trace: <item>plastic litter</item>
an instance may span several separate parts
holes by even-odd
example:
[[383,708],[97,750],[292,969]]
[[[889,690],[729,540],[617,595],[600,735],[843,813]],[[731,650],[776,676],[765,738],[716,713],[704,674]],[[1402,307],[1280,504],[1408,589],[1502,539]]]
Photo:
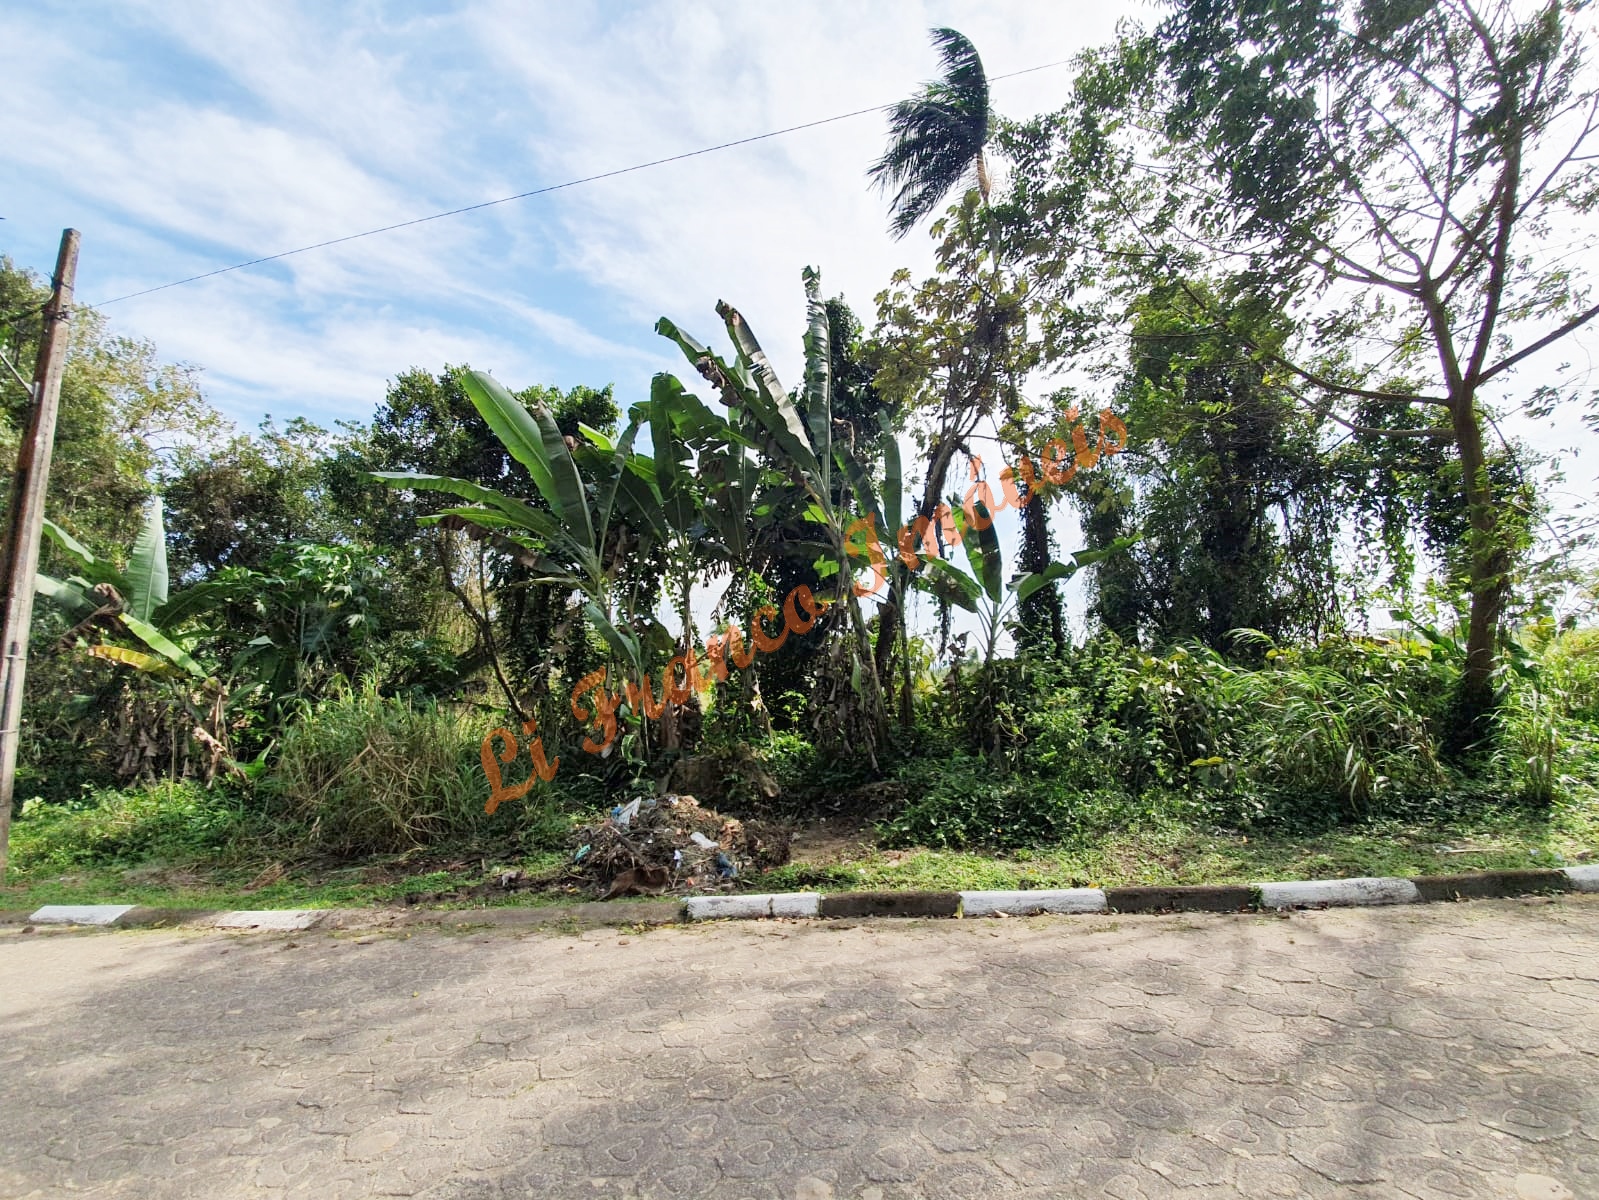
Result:
[[757,821],[745,822],[705,808],[690,794],[670,794],[653,799],[641,796],[605,809],[597,822],[575,831],[570,844],[576,850],[567,877],[570,884],[597,896],[642,893],[648,894],[732,891],[744,878],[788,861],[789,831],[783,826]]

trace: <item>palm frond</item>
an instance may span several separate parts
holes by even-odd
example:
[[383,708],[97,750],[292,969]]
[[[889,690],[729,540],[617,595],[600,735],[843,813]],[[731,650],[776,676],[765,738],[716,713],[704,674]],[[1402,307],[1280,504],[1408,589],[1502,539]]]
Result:
[[940,79],[926,83],[912,98],[898,103],[890,111],[890,141],[886,152],[869,171],[869,179],[884,192],[893,191],[890,228],[895,237],[903,237],[968,176],[979,161],[989,136],[990,118],[988,83],[980,58],[970,40],[951,28],[934,29],[931,36],[945,69]]

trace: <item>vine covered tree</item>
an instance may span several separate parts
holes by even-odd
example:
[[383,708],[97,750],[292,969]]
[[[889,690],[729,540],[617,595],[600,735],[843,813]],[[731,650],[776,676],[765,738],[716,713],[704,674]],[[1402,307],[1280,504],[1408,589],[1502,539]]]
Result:
[[[1533,10],[1502,0],[1273,4],[1242,0],[1180,0],[1163,22],[1085,58],[1070,106],[1007,140],[1019,163],[1017,191],[1034,224],[1033,280],[1062,299],[1080,298],[1085,284],[1126,297],[1196,270],[1229,276],[1264,308],[1283,311],[1302,335],[1281,345],[1261,345],[1217,307],[1210,315],[1267,368],[1266,380],[1351,432],[1438,441],[1457,458],[1461,506],[1467,514],[1469,619],[1457,725],[1463,744],[1481,737],[1494,700],[1497,643],[1508,593],[1510,498],[1495,479],[1485,435],[1496,394],[1517,367],[1599,316],[1574,265],[1589,237],[1575,232],[1599,200],[1593,149],[1599,94],[1583,73],[1586,45],[1572,24],[1581,3],[1553,0]],[[1550,389],[1527,387],[1525,397],[1547,406]],[[1051,330],[1075,330],[1069,304]]]

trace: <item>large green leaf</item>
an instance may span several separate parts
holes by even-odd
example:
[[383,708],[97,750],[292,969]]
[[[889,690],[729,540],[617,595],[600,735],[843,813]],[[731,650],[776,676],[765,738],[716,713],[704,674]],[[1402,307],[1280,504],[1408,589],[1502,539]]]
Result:
[[128,571],[129,592],[125,598],[128,611],[143,621],[148,621],[156,610],[167,601],[169,584],[162,501],[157,495],[152,501],[145,521],[133,545]]
[[718,311],[737,350],[739,361],[755,384],[746,394],[746,406],[782,450],[800,470],[810,488],[824,495],[824,472],[795,406],[782,386],[754,334],[737,310],[724,303],[718,303]]
[[696,520],[699,506],[696,500],[690,450],[679,436],[674,417],[674,410],[680,404],[685,393],[681,383],[670,374],[660,373],[653,376],[648,411],[654,454],[655,478],[668,526],[679,535],[686,535]]
[[463,388],[485,421],[511,456],[528,470],[540,495],[555,509],[557,491],[541,428],[528,409],[491,376],[483,372],[469,371],[461,376]]
[[973,510],[979,520],[987,520],[980,528],[971,528],[962,509],[956,508],[953,515],[956,526],[960,532],[963,546],[974,573],[981,582],[983,591],[994,604],[999,605],[1003,590],[1003,571],[999,538],[991,515],[984,504],[979,501],[974,503]]
[[372,472],[370,476],[399,487],[446,493],[496,509],[518,526],[542,538],[560,541],[568,540],[561,524],[549,513],[532,507],[524,502],[468,480],[413,472]]
[[978,598],[982,595],[982,588],[976,579],[962,571],[948,560],[940,558],[925,559],[928,570],[921,578],[918,586],[938,596],[947,598],[957,606],[967,611],[976,611]]
[[1042,587],[1054,582],[1069,579],[1077,573],[1078,567],[1075,563],[1067,564],[1052,562],[1041,571],[1027,574],[1012,583],[1012,587],[1019,602],[1026,600]]
[[189,619],[217,609],[238,597],[240,585],[230,578],[213,578],[182,588],[151,614],[150,622],[159,628],[171,630]]
[[849,481],[857,502],[874,520],[879,538],[887,541],[895,536],[896,530],[886,526],[881,506],[869,473],[861,462],[849,453],[846,446],[840,442],[835,448],[835,459]]
[[63,529],[48,518],[43,518],[42,523],[43,532],[53,540],[63,552],[73,559],[75,565],[87,573],[92,572],[97,564],[95,556],[85,547]]
[[110,563],[97,558],[62,528],[47,518],[42,521],[43,532],[69,559],[91,586],[102,583],[112,584],[124,597],[129,590],[129,580]]
[[120,618],[131,633],[145,644],[148,648],[194,677],[202,680],[208,678],[207,672],[184,650],[159,630],[134,614],[124,612]]
[[883,432],[881,446],[884,468],[884,476],[881,494],[882,509],[889,536],[896,536],[903,522],[903,483],[901,462],[897,440],[889,416],[886,412],[878,414]]
[[[609,530],[616,504],[616,500],[624,478],[628,472],[628,463],[633,454],[632,447],[638,431],[638,421],[631,421],[622,434],[611,446],[611,455],[608,470],[597,490],[597,509],[601,542]],[[597,544],[596,549],[603,550],[603,546]]]
[[637,639],[617,629],[606,616],[599,606],[590,601],[584,604],[585,616],[612,649],[637,672],[642,669],[641,648]]
[[1039,572],[1034,572],[1019,578],[1010,585],[1019,602],[1024,601],[1041,588],[1053,582],[1068,580],[1082,569],[1124,551],[1141,540],[1142,534],[1115,539],[1109,546],[1098,549],[1075,552],[1071,563],[1052,562]]
[[807,299],[808,326],[803,340],[805,355],[805,374],[804,391],[806,420],[809,427],[810,440],[818,461],[824,469],[823,483],[830,491],[830,482],[826,473],[832,462],[832,395],[830,334],[826,308],[820,297],[820,274],[807,266],[802,273]]

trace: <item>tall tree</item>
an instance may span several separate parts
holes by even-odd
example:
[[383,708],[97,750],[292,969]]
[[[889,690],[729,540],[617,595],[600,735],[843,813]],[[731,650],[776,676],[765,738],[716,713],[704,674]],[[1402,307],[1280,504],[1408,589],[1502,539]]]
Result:
[[[1208,314],[1226,303],[1209,288],[1192,284],[1204,303],[1190,301],[1188,289],[1173,284],[1150,295],[1135,311],[1129,368],[1118,389],[1118,405],[1131,433],[1127,454],[1082,481],[1072,493],[1084,510],[1088,546],[1109,545],[1136,524],[1145,536],[1130,552],[1101,565],[1095,577],[1095,611],[1104,624],[1126,640],[1167,644],[1193,638],[1224,652],[1235,651],[1232,631],[1249,627],[1276,639],[1322,634],[1334,620],[1336,574],[1333,559],[1339,504],[1333,470],[1323,453],[1323,426],[1281,387],[1267,382],[1267,370],[1212,322]],[[1232,316],[1262,344],[1282,339],[1282,323],[1271,315]]]
[[[1573,27],[1581,2],[1551,0],[1533,9],[1504,0],[1259,3],[1254,0],[1178,0],[1166,20],[1084,60],[1073,102],[1055,123],[1036,126],[1022,189],[1049,226],[1035,281],[1070,288],[1105,282],[1105,265],[1120,263],[1141,292],[1152,277],[1239,274],[1268,307],[1281,307],[1306,335],[1295,344],[1251,347],[1274,381],[1341,426],[1446,443],[1458,459],[1460,499],[1468,517],[1470,615],[1459,727],[1464,739],[1486,731],[1508,575],[1507,498],[1489,470],[1484,431],[1494,394],[1515,368],[1599,316],[1583,286],[1577,249],[1591,239],[1575,231],[1599,201],[1593,145],[1599,94],[1583,71],[1586,46]],[[1361,407],[1418,410],[1422,419],[1363,424]],[[1097,212],[1076,231],[1057,218],[1075,203]]]

